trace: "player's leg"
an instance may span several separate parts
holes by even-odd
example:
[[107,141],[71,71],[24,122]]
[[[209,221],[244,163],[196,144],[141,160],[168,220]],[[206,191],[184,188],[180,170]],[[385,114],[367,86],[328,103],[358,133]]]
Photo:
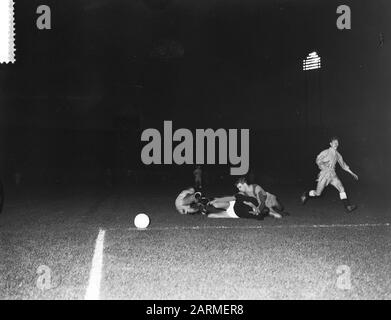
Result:
[[289,212],[285,211],[284,205],[282,203],[279,198],[276,197],[275,199],[275,203],[272,207],[273,210],[283,216],[288,216],[290,215]]
[[230,203],[229,202],[217,201],[218,202],[214,202],[213,205],[216,208],[220,209],[224,209],[224,210],[228,209]]
[[351,212],[355,210],[357,207],[356,205],[352,205],[348,199],[343,185],[339,178],[337,177],[335,177],[330,183],[338,190],[340,198],[347,212]]
[[218,203],[224,203],[227,208],[223,211],[218,213],[212,213],[208,215],[208,218],[231,218],[238,219],[239,217],[235,212],[234,208],[235,206],[236,201],[231,201],[227,202],[226,201],[216,202]]
[[305,191],[301,197],[301,201],[303,205],[307,202],[308,199],[319,197],[322,193],[327,184],[327,180],[325,179],[319,179],[317,185],[316,190]]
[[[198,206],[199,210],[200,213],[204,215],[214,214],[217,213],[221,213],[225,211],[229,208],[229,202],[225,202],[221,201],[211,203],[209,202],[206,203],[202,200],[197,202],[194,206]],[[207,202],[207,198],[203,198],[206,200]]]
[[276,219],[281,219],[282,217],[282,215],[281,214],[276,212],[273,208],[269,208],[269,216],[270,216]]
[[[265,205],[269,210],[269,211],[268,215],[274,218],[278,219],[282,218],[282,216],[278,211],[278,204],[276,196],[267,192],[266,191],[266,196]],[[277,209],[277,210],[275,209],[276,207]]]
[[217,213],[212,213],[208,215],[208,218],[238,218],[240,217],[235,214],[234,209],[235,201],[226,202],[227,201],[219,201],[213,204],[213,205],[222,209],[224,209],[224,211]]

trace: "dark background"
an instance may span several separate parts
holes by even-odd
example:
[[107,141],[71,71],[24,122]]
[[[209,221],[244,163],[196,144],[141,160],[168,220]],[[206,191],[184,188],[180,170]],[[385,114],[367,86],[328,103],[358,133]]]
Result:
[[[340,136],[340,150],[346,161],[359,176],[361,184],[385,187],[390,179],[390,138],[391,64],[391,4],[389,0],[361,1],[308,0],[294,1],[272,0],[263,1],[249,0],[82,0],[54,1],[16,0],[16,64],[0,65],[1,175],[8,184],[13,182],[15,172],[22,172],[24,184],[90,182],[99,183],[104,180],[105,170],[111,168],[116,181],[122,181],[129,170],[143,175],[143,182],[181,179],[192,182],[193,165],[145,166],[140,159],[142,130],[153,127],[163,131],[163,120],[173,120],[173,128],[250,128],[250,167],[259,184],[313,184],[317,171],[314,161],[317,154],[328,146],[329,136]],[[52,13],[52,30],[38,30],[36,26],[36,8],[43,3],[51,7]],[[352,11],[352,30],[341,30],[336,28],[337,8],[341,4],[349,5]],[[322,70],[302,72],[302,60],[314,50],[322,57]],[[220,175],[228,174],[229,166],[210,165],[205,168],[211,181],[217,181]],[[352,180],[341,173],[342,180]]]

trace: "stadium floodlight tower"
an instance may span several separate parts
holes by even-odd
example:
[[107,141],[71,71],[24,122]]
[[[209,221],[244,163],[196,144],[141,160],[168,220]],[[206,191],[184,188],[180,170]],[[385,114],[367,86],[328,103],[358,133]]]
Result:
[[303,60],[303,70],[306,71],[318,69],[322,68],[321,67],[321,59],[318,55],[316,51],[315,51],[313,52],[312,52],[307,56],[305,60]]

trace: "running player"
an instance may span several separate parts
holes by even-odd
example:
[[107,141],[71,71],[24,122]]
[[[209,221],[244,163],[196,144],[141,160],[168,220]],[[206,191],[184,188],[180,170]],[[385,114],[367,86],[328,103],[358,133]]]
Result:
[[347,212],[351,212],[355,210],[358,206],[350,204],[345,191],[344,187],[342,183],[336,174],[335,169],[336,163],[338,162],[342,169],[346,171],[352,175],[354,179],[358,180],[358,176],[350,170],[349,166],[345,163],[341,155],[337,150],[339,144],[339,140],[336,136],[330,139],[330,148],[326,149],[319,154],[316,159],[316,163],[320,170],[317,181],[317,185],[316,190],[311,190],[304,193],[301,197],[301,201],[304,205],[308,199],[311,198],[319,197],[326,186],[330,184],[336,188],[339,192],[339,195]]

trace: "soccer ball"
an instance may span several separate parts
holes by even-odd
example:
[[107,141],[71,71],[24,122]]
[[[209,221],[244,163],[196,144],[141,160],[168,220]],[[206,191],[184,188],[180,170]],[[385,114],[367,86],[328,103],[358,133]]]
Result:
[[150,222],[149,216],[143,213],[140,213],[139,215],[138,213],[134,219],[134,223],[135,225],[138,229],[143,229],[147,228]]

